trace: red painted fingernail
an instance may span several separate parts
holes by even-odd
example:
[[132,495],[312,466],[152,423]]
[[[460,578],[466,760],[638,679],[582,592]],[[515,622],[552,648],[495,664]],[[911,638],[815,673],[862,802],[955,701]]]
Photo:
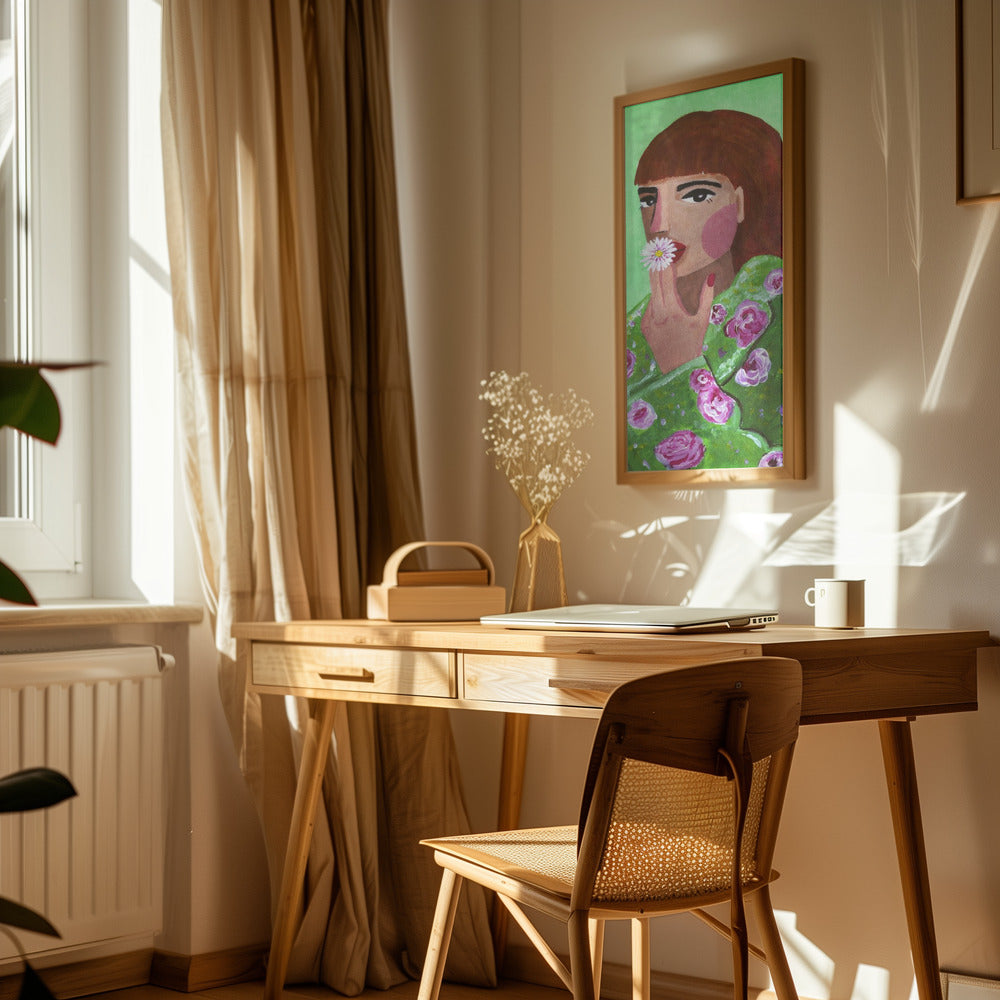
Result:
[[708,276],[707,283],[708,287],[714,287],[716,276],[714,272]]

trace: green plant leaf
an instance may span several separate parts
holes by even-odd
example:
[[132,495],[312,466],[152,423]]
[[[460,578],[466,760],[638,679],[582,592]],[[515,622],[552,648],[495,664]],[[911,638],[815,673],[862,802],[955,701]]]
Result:
[[18,604],[33,605],[37,603],[31,593],[18,575],[5,564],[0,561],[0,600],[7,601]]
[[59,436],[61,421],[58,399],[41,371],[59,371],[92,367],[98,362],[34,362],[0,361],[0,427],[9,426],[51,444],[55,444]]
[[25,970],[22,977],[18,996],[19,1000],[55,1000],[54,994],[49,989],[31,965],[25,959]]
[[0,897],[0,923],[53,937],[61,937],[60,933],[45,917],[33,910],[19,903],[4,897]]
[[54,392],[41,373],[39,365],[3,361],[0,365],[0,427],[9,426],[53,445],[58,439],[61,423],[59,405]]
[[0,778],[0,813],[29,811],[48,807],[75,796],[77,792],[69,779],[59,772],[46,767],[37,767],[23,770]]

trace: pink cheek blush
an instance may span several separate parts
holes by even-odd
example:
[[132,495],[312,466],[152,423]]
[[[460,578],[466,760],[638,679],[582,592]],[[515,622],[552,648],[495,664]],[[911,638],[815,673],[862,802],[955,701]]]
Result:
[[731,247],[738,228],[738,205],[730,204],[719,210],[706,221],[702,234],[702,246],[704,251],[710,259],[715,260],[724,255]]

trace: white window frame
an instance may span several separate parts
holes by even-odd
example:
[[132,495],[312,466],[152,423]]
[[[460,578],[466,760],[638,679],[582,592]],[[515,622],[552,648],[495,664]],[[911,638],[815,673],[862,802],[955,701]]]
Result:
[[[55,361],[88,359],[90,342],[90,214],[88,29],[87,4],[66,3],[61,0],[14,0],[18,25],[18,111],[17,134],[22,215],[28,222],[22,231],[21,296],[22,329],[30,336],[30,358]],[[37,598],[83,598],[91,595],[88,534],[90,483],[90,372],[80,370],[48,375],[61,404],[62,432],[56,448],[32,441],[33,489],[28,517],[0,518],[0,558],[22,575]]]

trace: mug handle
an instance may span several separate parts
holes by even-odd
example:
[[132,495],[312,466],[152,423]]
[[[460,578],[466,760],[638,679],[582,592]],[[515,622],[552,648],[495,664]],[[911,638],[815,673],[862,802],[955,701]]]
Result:
[[[805,592],[804,598],[807,605],[814,608],[816,603],[815,596],[816,589],[814,586],[808,588]],[[809,599],[811,595],[812,599]]]

